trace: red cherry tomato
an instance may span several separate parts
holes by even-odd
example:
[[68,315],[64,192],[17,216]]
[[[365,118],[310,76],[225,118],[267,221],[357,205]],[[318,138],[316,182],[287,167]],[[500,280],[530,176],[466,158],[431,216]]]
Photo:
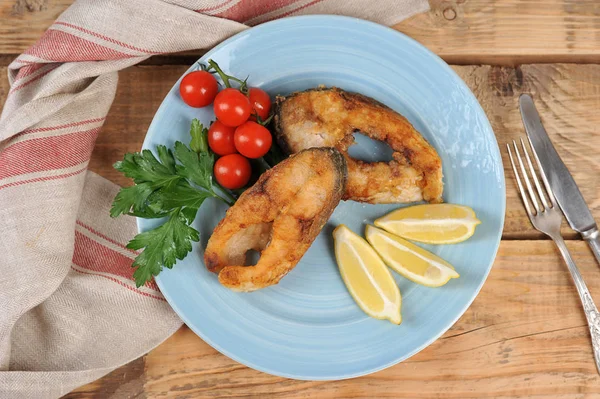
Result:
[[248,121],[236,128],[234,136],[234,141],[236,149],[243,155],[249,158],[259,158],[265,155],[269,150],[272,144],[272,136],[268,129],[257,123],[252,121]]
[[218,121],[213,122],[208,131],[208,143],[212,151],[217,154],[222,156],[235,153],[237,152],[234,142],[234,138],[235,128],[227,126],[217,120]]
[[249,118],[251,111],[251,106],[248,97],[246,96],[238,90],[233,88],[227,88],[218,93],[214,101],[214,112],[218,120],[227,126],[234,127],[238,126],[245,122]]
[[220,158],[215,162],[214,171],[214,175],[218,183],[224,187],[230,189],[237,189],[246,185],[251,177],[251,166],[248,159],[238,154],[229,154]]
[[205,71],[195,71],[186,75],[182,80],[179,88],[181,97],[187,105],[198,108],[207,106],[213,102],[218,91],[218,85],[216,80],[213,75]]
[[258,88],[249,88],[249,100],[251,104],[253,109],[252,114],[256,113],[262,120],[266,120],[269,115],[271,107],[271,100],[268,94],[264,91]]

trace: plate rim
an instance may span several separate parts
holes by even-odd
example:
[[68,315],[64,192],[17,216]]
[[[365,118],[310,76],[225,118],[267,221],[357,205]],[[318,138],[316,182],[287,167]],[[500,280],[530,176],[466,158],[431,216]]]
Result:
[[[435,342],[453,326],[465,313],[479,294],[483,286],[487,280],[496,260],[502,237],[506,213],[506,186],[504,169],[500,150],[496,135],[486,114],[476,96],[457,73],[443,60],[436,54],[410,36],[386,26],[367,20],[348,16],[320,14],[287,17],[266,22],[244,30],[226,39],[213,47],[195,61],[175,82],[158,107],[148,128],[141,149],[147,149],[148,133],[156,123],[156,115],[166,102],[169,94],[182,77],[192,69],[199,61],[209,59],[211,55],[251,30],[261,30],[274,25],[285,24],[298,20],[349,21],[376,29],[384,30],[397,35],[412,45],[420,48],[438,64],[452,75],[462,90],[467,92],[473,98],[478,111],[484,116],[484,129],[488,130],[494,138],[493,152],[499,162],[500,168],[500,175],[499,188],[503,194],[501,198],[500,227],[495,240],[495,248],[481,281],[472,294],[470,298],[451,321],[444,326],[438,334],[434,334],[431,338],[405,355],[376,367],[372,367],[359,372],[328,377],[313,375],[306,375],[300,376],[257,365],[246,359],[241,358],[217,344],[196,328],[192,322],[188,319],[165,289],[160,274],[154,277],[158,287],[170,306],[177,314],[185,324],[189,328],[206,343],[222,354],[243,365],[258,371],[285,378],[304,381],[333,381],[344,380],[368,375],[391,367],[415,355]],[[136,217],[136,224],[138,233],[142,231],[140,223],[142,219]]]

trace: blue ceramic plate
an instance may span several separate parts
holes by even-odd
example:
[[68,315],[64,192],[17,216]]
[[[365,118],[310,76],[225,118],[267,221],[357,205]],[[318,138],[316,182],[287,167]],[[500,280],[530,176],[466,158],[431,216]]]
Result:
[[[426,247],[454,265],[461,277],[440,288],[429,288],[417,285],[395,274],[403,296],[401,326],[367,317],[349,295],[338,272],[332,248],[332,229],[343,222],[356,232],[363,233],[366,224],[399,206],[371,205],[349,201],[340,203],[330,221],[294,270],[277,285],[252,293],[235,293],[221,286],[215,275],[207,271],[203,262],[203,249],[214,227],[224,215],[226,207],[217,201],[207,201],[201,208],[193,226],[201,232],[201,243],[171,270],[164,270],[156,280],[169,303],[192,330],[220,352],[250,367],[279,376],[309,380],[330,380],[356,377],[383,369],[410,357],[437,339],[462,315],[477,295],[491,268],[500,240],[505,208],[504,176],[498,147],[491,127],[475,97],[448,65],[415,41],[395,31],[373,23],[338,16],[305,16],[274,21],[242,32],[209,51],[201,60],[215,59],[226,72],[239,77],[249,76],[249,85],[260,87],[272,95],[290,93],[324,84],[362,93],[387,105],[407,117],[438,151],[443,163],[446,202],[467,205],[473,208],[482,222],[473,237],[464,244]],[[193,117],[207,124],[214,118],[211,107],[198,110],[186,106],[179,97],[177,82],[156,113],[143,146],[153,150],[158,143],[170,146],[177,140],[189,143],[189,127]],[[380,146],[361,139],[352,151],[365,159],[379,156]],[[155,222],[138,219],[140,231],[152,228]]]

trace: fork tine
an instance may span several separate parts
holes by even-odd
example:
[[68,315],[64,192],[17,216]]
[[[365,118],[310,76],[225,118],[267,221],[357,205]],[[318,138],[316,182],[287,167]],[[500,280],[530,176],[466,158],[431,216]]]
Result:
[[556,201],[552,190],[548,181],[545,173],[542,167],[537,154],[531,142],[531,140],[528,136],[528,139],[530,146],[533,150],[533,155],[537,166],[540,171],[540,174],[546,190],[548,197],[549,200],[552,205],[552,207],[556,206]]
[[545,208],[549,209],[550,207],[547,201],[538,179],[537,174],[532,164],[529,154],[529,152],[526,147],[522,138],[520,138],[521,143],[526,159],[528,166],[534,181],[534,184],[537,190],[540,199]]
[[510,160],[514,174],[516,179],[520,194],[528,215],[530,218],[533,216],[528,199],[520,179],[519,174],[514,161],[510,146],[511,145],[507,144],[507,148]]
[[525,168],[517,145],[513,139],[513,144],[518,162],[523,175],[523,179],[525,182],[531,200],[537,213],[541,212],[538,202],[532,187],[527,173]]

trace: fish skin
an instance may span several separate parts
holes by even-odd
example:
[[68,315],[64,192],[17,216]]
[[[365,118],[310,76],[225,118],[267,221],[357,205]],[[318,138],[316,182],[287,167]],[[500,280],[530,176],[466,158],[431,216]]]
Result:
[[[370,97],[333,88],[320,87],[277,98],[275,106],[274,127],[276,138],[281,148],[289,154],[309,148],[324,146],[335,147],[345,156],[348,167],[348,181],[343,199],[369,203],[404,203],[424,200],[433,203],[442,202],[443,185],[441,160],[436,151],[409,122],[406,118]],[[363,133],[373,139],[387,142],[394,151],[392,162],[365,162],[351,158],[346,150],[354,143],[353,132]]]
[[[221,284],[235,291],[252,291],[276,284],[293,269],[320,232],[342,197],[347,179],[347,168],[345,159],[339,151],[333,148],[313,148],[295,154],[263,173],[255,184],[243,193],[214,230],[208,242],[204,256],[205,264],[210,271],[217,273]],[[247,252],[251,249],[262,252],[255,266],[244,266]]]

